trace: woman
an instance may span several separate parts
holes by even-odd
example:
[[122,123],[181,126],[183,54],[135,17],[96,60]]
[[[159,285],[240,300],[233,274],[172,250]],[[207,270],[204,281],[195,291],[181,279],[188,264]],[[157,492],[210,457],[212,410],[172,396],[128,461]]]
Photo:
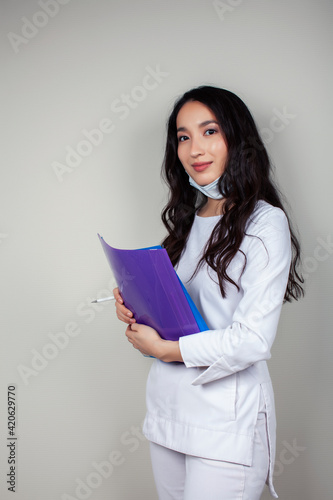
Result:
[[209,327],[208,331],[182,337],[177,341],[164,341],[153,328],[135,323],[131,313],[124,305],[118,289],[114,290],[118,318],[129,325],[126,332],[129,342],[143,354],[155,357],[147,382],[147,411],[143,431],[150,443],[153,470],[159,499],[212,500],[259,500],[266,481],[272,496],[277,497],[272,480],[275,452],[275,415],[273,390],[266,362],[275,337],[282,303],[303,296],[302,279],[296,270],[300,257],[300,249],[277,191],[270,177],[269,159],[249,110],[236,95],[224,89],[203,86],[188,91],[177,101],[169,118],[164,166],[164,176],[170,189],[169,201],[161,216],[169,235],[162,241],[177,272]]

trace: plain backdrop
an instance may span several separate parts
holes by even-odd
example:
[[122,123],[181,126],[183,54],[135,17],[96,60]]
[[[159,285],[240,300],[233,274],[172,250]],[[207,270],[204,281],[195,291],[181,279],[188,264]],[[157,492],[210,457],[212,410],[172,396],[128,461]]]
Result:
[[[2,499],[31,500],[111,500],[156,499],[147,444],[139,431],[145,414],[145,383],[151,362],[131,347],[124,334],[125,327],[116,319],[113,302],[93,308],[90,300],[110,294],[115,284],[97,237],[98,232],[114,247],[134,248],[159,244],[165,233],[159,215],[168,195],[159,175],[164,149],[166,120],[176,98],[188,89],[205,83],[233,90],[247,103],[262,134],[274,167],[275,176],[290,205],[290,214],[298,230],[307,280],[305,299],[284,306],[269,366],[275,390],[278,424],[275,484],[280,500],[329,500],[332,496],[332,284],[333,280],[332,211],[332,28],[333,1],[325,0],[208,0],[143,0],[139,1],[77,0],[1,0],[1,30],[2,104],[1,109],[0,284],[1,288],[0,495]],[[8,492],[7,475],[9,467],[7,387],[16,386],[16,493]],[[262,500],[270,498],[266,489]]]

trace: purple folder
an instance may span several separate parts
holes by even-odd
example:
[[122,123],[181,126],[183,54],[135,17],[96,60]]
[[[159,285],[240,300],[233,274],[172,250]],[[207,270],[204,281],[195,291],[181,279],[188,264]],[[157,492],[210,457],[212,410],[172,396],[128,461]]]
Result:
[[132,311],[137,323],[147,325],[155,329],[164,340],[177,340],[182,336],[204,331],[209,329],[200,314],[175,271],[170,260],[166,250],[160,246],[133,250],[116,249],[108,245],[100,235],[98,235],[104,251],[115,278],[126,307]]

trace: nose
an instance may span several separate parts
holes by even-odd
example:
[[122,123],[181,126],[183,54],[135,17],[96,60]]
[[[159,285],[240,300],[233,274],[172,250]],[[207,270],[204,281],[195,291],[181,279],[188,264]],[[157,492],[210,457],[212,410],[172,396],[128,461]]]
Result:
[[192,137],[191,143],[190,154],[192,157],[196,157],[205,153],[204,146],[201,138],[199,137]]

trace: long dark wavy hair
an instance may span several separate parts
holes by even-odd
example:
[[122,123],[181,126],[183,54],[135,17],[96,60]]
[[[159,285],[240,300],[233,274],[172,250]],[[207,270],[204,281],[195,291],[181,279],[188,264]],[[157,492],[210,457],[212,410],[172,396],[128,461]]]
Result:
[[[300,260],[300,244],[291,226],[291,222],[281,200],[282,196],[271,177],[271,166],[269,158],[252,116],[244,102],[233,93],[227,90],[210,86],[200,86],[187,92],[177,100],[171,113],[167,125],[167,139],[162,171],[162,176],[170,188],[169,200],[162,212],[162,220],[169,233],[162,243],[167,252],[174,267],[178,263],[193,223],[196,211],[206,203],[207,198],[189,184],[188,176],[178,157],[177,151],[178,145],[176,121],[179,112],[183,105],[189,101],[197,101],[207,106],[215,116],[219,124],[228,148],[228,154],[224,172],[219,180],[219,190],[224,197],[223,216],[216,225],[208,241],[203,255],[196,269],[194,275],[205,262],[216,272],[222,296],[226,297],[225,283],[229,282],[239,288],[237,284],[227,275],[227,268],[239,249],[246,231],[247,223],[259,199],[283,210],[288,220],[291,235],[292,257],[284,301],[298,300],[305,293],[301,285],[305,281],[297,270]],[[245,260],[243,271],[246,265],[246,255]]]

